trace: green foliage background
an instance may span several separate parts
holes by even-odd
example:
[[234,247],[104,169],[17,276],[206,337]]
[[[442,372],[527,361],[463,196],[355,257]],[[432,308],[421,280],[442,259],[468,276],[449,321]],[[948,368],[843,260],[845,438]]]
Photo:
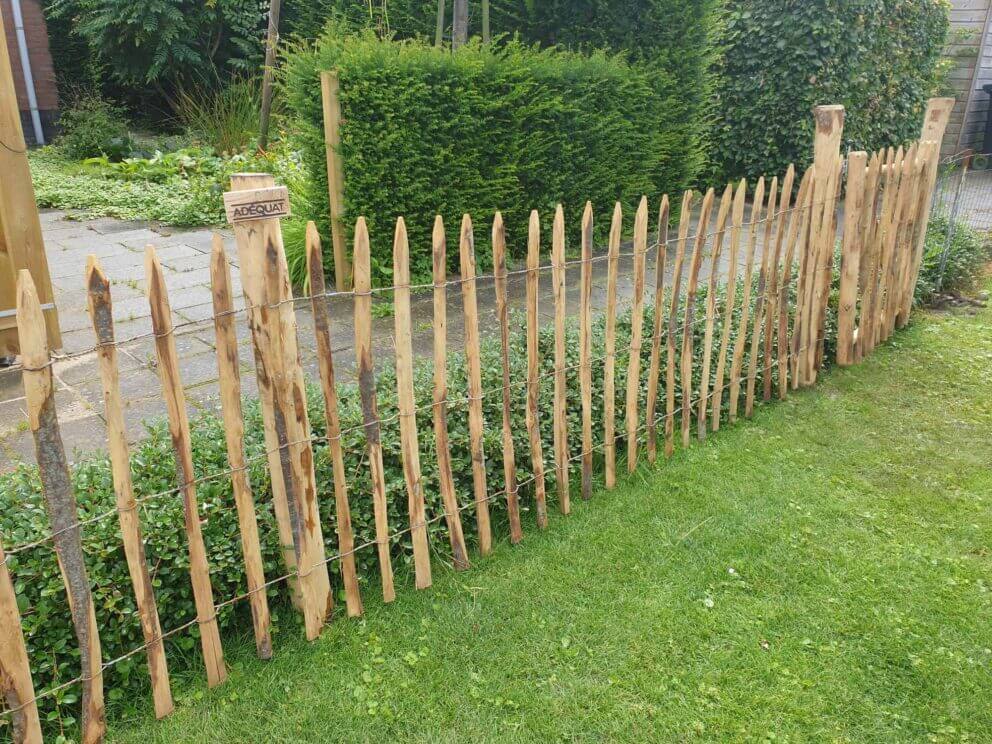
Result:
[[790,162],[805,166],[810,161],[813,126],[811,108],[818,104],[844,104],[846,111],[843,148],[871,151],[918,137],[926,101],[938,84],[938,64],[948,27],[946,0],[726,0],[716,31],[719,56],[716,66],[711,157],[714,171],[726,178],[783,172]]
[[[528,212],[536,208],[549,219],[557,202],[564,204],[569,225],[575,227],[586,199],[605,212],[617,200],[632,204],[642,195],[681,191],[687,184],[686,154],[676,144],[679,135],[663,126],[671,99],[657,93],[661,72],[630,65],[623,58],[598,52],[588,56],[560,50],[540,50],[512,41],[494,48],[472,43],[451,54],[414,39],[396,44],[380,41],[371,31],[348,37],[332,24],[314,47],[300,45],[287,58],[283,73],[286,96],[297,121],[305,161],[311,174],[310,199],[321,232],[328,234],[326,171],[319,70],[338,69],[341,82],[341,152],[344,164],[346,224],[349,234],[356,217],[366,215],[371,232],[374,280],[389,283],[394,221],[404,215],[410,233],[413,281],[420,282],[430,277],[430,233],[435,213],[443,216],[454,246],[462,214],[468,212],[483,232],[498,209],[506,219],[511,254],[523,248]],[[482,269],[491,261],[487,251],[478,251]],[[452,269],[457,266],[457,251],[449,251]]]

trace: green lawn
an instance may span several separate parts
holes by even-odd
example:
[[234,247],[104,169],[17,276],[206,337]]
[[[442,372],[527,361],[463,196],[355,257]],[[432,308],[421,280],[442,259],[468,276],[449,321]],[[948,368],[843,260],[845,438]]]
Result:
[[859,368],[827,374],[817,389],[758,410],[754,417],[652,469],[645,466],[611,492],[599,491],[568,518],[555,514],[545,535],[530,526],[518,548],[504,543],[465,574],[437,569],[432,590],[402,589],[394,605],[384,608],[367,589],[364,620],[337,619],[317,643],[306,644],[290,630],[277,637],[275,659],[265,664],[232,649],[232,679],[209,693],[197,679],[180,686],[177,712],[166,721],[140,720],[117,725],[113,736],[120,741],[641,741],[645,740],[836,741],[987,741],[992,731],[992,326],[992,310],[977,315],[918,315],[913,325]]

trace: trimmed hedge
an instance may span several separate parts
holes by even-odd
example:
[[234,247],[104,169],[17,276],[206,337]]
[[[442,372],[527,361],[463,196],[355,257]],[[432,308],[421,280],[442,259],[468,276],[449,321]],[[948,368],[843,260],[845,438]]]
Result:
[[[343,37],[332,23],[314,47],[299,46],[286,57],[284,80],[288,101],[298,119],[305,159],[311,173],[310,202],[318,208],[312,215],[325,236],[328,232],[325,152],[318,71],[338,68],[341,79],[341,151],[344,162],[346,225],[349,232],[357,216],[365,215],[370,225],[374,280],[386,284],[391,271],[391,242],[396,216],[405,216],[410,234],[413,282],[430,280],[430,234],[435,213],[442,214],[453,241],[463,213],[472,213],[481,231],[499,208],[511,229],[508,241],[512,254],[523,249],[527,213],[535,208],[548,217],[560,201],[570,215],[578,215],[587,199],[598,205],[635,202],[642,194],[675,193],[684,188],[687,168],[676,132],[665,127],[674,99],[657,92],[672,82],[663,72],[629,64],[621,57],[598,52],[588,56],[557,50],[540,50],[512,41],[498,48],[469,44],[453,54],[420,41],[381,42],[371,32]],[[491,257],[480,249],[479,264],[485,270]],[[457,266],[457,251],[451,250],[451,267]]]
[[917,137],[926,102],[938,83],[938,66],[948,26],[946,1],[938,0],[727,0],[717,35],[720,58],[716,68],[717,89],[713,101],[712,161],[715,172],[727,178],[783,172],[790,162],[803,167],[810,161],[813,130],[812,105],[838,103],[846,107],[843,148],[870,151]]

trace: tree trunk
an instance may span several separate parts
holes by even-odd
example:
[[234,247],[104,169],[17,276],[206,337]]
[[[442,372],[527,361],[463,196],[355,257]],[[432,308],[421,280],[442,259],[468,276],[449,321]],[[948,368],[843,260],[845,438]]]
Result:
[[490,4],[489,0],[482,0],[482,30],[483,40],[485,44],[489,44],[491,41],[490,18]]
[[456,49],[467,42],[468,38],[468,0],[453,0],[453,17],[452,48]]
[[443,42],[443,37],[445,25],[445,12],[446,0],[438,0],[437,18],[435,40],[435,47],[440,48]]
[[267,36],[262,86],[262,95],[258,146],[259,150],[264,150],[268,144],[268,134],[273,91],[272,87],[276,58],[276,49],[279,38],[279,21],[281,0],[270,0]]

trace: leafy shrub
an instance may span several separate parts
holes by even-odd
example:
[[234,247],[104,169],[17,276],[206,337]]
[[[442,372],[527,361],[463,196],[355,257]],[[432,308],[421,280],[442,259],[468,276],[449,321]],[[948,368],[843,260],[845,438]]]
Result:
[[924,304],[932,300],[937,290],[937,283],[940,273],[940,261],[946,247],[947,257],[943,276],[942,291],[963,291],[972,288],[992,257],[992,234],[976,230],[963,221],[955,222],[950,244],[946,241],[951,222],[946,215],[934,216],[930,221],[921,268],[914,299],[919,304]]
[[717,31],[720,58],[716,68],[716,94],[713,99],[712,159],[715,171],[728,178],[782,172],[790,162],[805,166],[810,161],[813,126],[811,107],[817,104],[843,104],[846,108],[843,149],[872,150],[917,137],[926,101],[939,81],[938,67],[948,26],[946,3],[941,0],[812,0],[806,3],[789,0],[728,0]]
[[261,93],[258,81],[251,78],[236,78],[215,91],[200,88],[182,89],[177,94],[175,105],[177,119],[190,134],[200,138],[218,154],[241,152],[248,147],[258,130]]
[[[670,99],[657,93],[657,72],[651,72],[601,52],[588,57],[555,50],[538,51],[513,41],[498,49],[471,44],[451,55],[418,41],[384,43],[371,34],[343,37],[332,24],[314,47],[300,46],[289,55],[284,70],[288,103],[297,117],[305,160],[311,176],[310,201],[319,209],[312,214],[325,235],[328,231],[326,171],[319,70],[340,70],[342,116],[341,149],[344,165],[346,227],[362,214],[368,219],[372,240],[373,268],[377,282],[389,275],[393,221],[404,214],[410,232],[413,281],[421,281],[431,276],[430,233],[435,213],[442,213],[449,228],[456,228],[464,211],[473,214],[481,226],[500,208],[509,226],[523,226],[531,208],[549,216],[558,201],[572,214],[578,214],[587,199],[598,205],[635,201],[640,195],[679,190],[686,184],[672,178],[685,154],[672,147],[664,123]],[[518,252],[524,244],[521,233],[509,234],[510,252]],[[480,266],[485,269],[490,257],[480,250]],[[452,267],[457,263],[457,252],[452,251]]]
[[79,160],[86,158],[103,156],[113,161],[120,160],[131,154],[133,146],[123,109],[93,95],[78,99],[72,107],[61,113],[60,120],[61,134],[58,143],[69,158]]

